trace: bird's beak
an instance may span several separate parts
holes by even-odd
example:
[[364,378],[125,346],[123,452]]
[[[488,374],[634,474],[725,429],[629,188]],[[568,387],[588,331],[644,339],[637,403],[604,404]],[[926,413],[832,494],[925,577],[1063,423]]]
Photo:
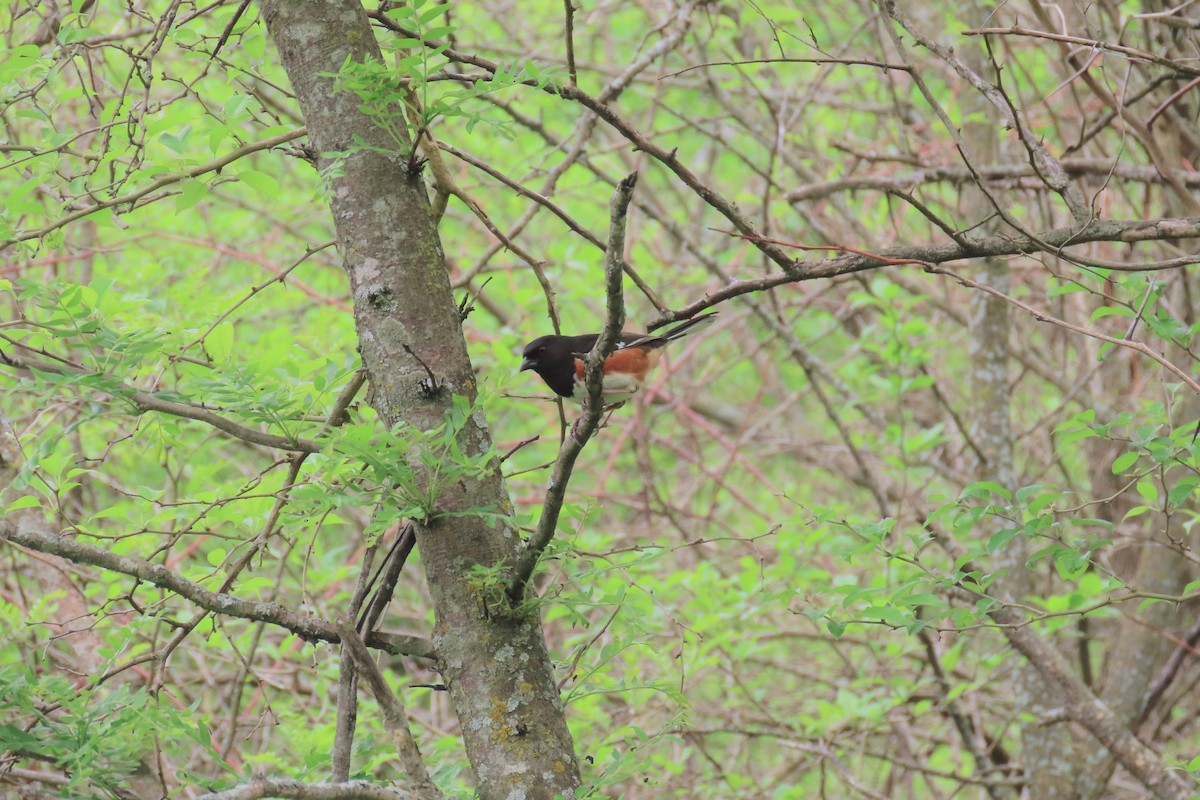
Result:
[[524,371],[532,369],[536,367],[536,362],[526,356],[521,363],[519,371]]

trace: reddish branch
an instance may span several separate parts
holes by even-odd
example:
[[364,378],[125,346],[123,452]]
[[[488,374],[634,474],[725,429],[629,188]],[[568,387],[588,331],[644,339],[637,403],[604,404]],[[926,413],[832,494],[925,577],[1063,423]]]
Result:
[[1133,60],[1156,64],[1189,76],[1200,76],[1200,69],[1193,65],[1129,46],[1093,39],[1026,28],[1018,25],[1004,28],[997,27],[973,29],[962,31],[963,36],[986,36],[990,35],[1019,36],[1045,39],[1088,48],[1113,52]]

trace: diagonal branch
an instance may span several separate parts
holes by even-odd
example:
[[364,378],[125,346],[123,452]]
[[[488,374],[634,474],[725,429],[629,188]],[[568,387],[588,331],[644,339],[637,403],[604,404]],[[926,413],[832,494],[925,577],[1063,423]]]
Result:
[[[290,631],[309,642],[320,641],[338,643],[340,638],[332,624],[312,614],[298,612],[276,602],[241,599],[225,593],[212,592],[164,567],[141,559],[120,555],[66,536],[49,534],[30,529],[10,520],[0,520],[0,542],[6,541],[29,549],[62,557],[76,563],[88,564],[136,578],[172,592],[213,613],[269,623]],[[394,654],[433,657],[432,644],[417,637],[376,634],[368,639],[371,646]]]
[[[1062,701],[1068,716],[1104,745],[1112,756],[1159,800],[1185,800],[1193,795],[1183,777],[1167,767],[1162,757],[1134,735],[1076,674],[1061,653],[1034,628],[1026,614],[1009,604],[1011,600],[1003,599],[1007,593],[1007,578],[1002,572],[993,584],[1003,600],[985,598],[994,605],[986,613],[1015,649],[1021,653],[1041,678],[1053,688]],[[956,562],[961,570],[968,573],[976,570],[967,555],[965,547],[951,535],[934,529],[934,539]],[[977,592],[967,592],[978,600],[987,597]]]
[[[1072,183],[1062,165],[1050,153],[1017,113],[1016,109],[1002,89],[986,82],[976,73],[950,48],[945,47],[923,33],[909,17],[897,8],[894,0],[886,0],[879,5],[883,11],[913,37],[916,42],[946,62],[958,75],[969,83],[995,107],[1005,121],[1006,126],[1016,131],[1030,158],[1030,163],[1048,186],[1060,195],[1077,223],[1084,225],[1094,215],[1077,187]],[[956,127],[948,124],[947,131],[958,142],[959,138]],[[937,104],[929,98],[939,116],[944,116]],[[900,46],[892,28],[888,28],[899,50]],[[919,83],[919,74],[910,70],[910,75]]]
[[[304,453],[317,453],[322,451],[321,445],[314,441],[266,433],[234,422],[209,410],[167,400],[122,384],[118,384],[108,391],[115,396],[130,401],[140,412],[155,411],[203,422],[246,442],[282,450]],[[0,363],[19,369],[57,374],[69,374],[88,375],[88,371],[67,366],[53,365],[12,352],[0,351]]]
[[[739,211],[736,205],[703,181],[678,158],[675,149],[668,150],[652,142],[607,104],[624,89],[633,73],[658,56],[668,40],[664,39],[658,46],[633,65],[595,97],[575,86],[553,85],[542,86],[542,91],[576,103],[591,111],[635,146],[663,164],[706,203],[727,219],[739,231],[750,236],[756,236],[757,232],[752,222]],[[440,53],[452,61],[475,66],[494,74],[498,68],[497,64],[483,57],[458,51],[444,43],[431,39],[421,39],[423,45]],[[780,248],[767,241],[754,239],[755,245],[770,259],[787,272],[795,269],[794,261]],[[418,33],[400,26],[379,10],[368,15],[371,19],[392,31],[407,37],[420,38]],[[537,81],[529,80],[521,83],[537,87]],[[680,18],[688,11],[686,7],[680,10]]]
[[19,242],[41,238],[75,221],[107,208],[113,208],[134,203],[161,188],[212,172],[218,172],[226,166],[252,153],[273,148],[307,135],[307,130],[302,127],[267,139],[247,144],[228,153],[217,159],[184,172],[166,175],[159,178],[141,189],[124,194],[75,211],[39,229],[20,231],[10,238],[0,241],[0,250]]
[[1156,64],[1187,76],[1200,75],[1200,70],[1194,64],[1176,60],[1144,50],[1121,44],[1064,34],[1027,28],[1017,25],[1007,27],[988,27],[961,31],[962,36],[984,36],[995,35],[1040,38],[1064,43],[1090,49],[1107,50],[1124,56],[1132,60]]
[[[529,188],[505,175],[490,164],[450,144],[441,142],[438,147],[480,170],[519,194],[526,197],[552,213],[571,230],[599,249],[606,250],[605,243],[575,220],[558,205],[549,198]],[[642,292],[648,301],[660,312],[665,311],[666,307],[653,290],[630,263],[622,257],[624,272]]]
[[1164,764],[1161,756],[1146,745],[1117,720],[1111,709],[1095,696],[1073,671],[1061,654],[1030,626],[1024,624],[1024,616],[1010,607],[1001,606],[989,612],[990,617],[1002,626],[1002,630],[1012,646],[1020,652],[1046,681],[1054,686],[1065,705],[1070,717],[1085,728],[1106,747],[1112,756],[1160,800],[1181,800],[1193,796],[1179,775]]
[[1115,346],[1129,349],[1153,360],[1176,377],[1200,398],[1200,383],[1185,370],[1144,343],[1125,337],[1117,338],[1067,322],[1040,311],[1013,297],[993,287],[968,278],[950,270],[928,265],[925,270],[930,273],[944,275],[951,278],[966,287],[978,290],[995,297],[1025,312],[1039,322],[1046,322],[1069,331],[1102,341]]
[[383,723],[396,748],[402,765],[413,786],[414,794],[422,800],[443,800],[444,796],[430,776],[409,726],[408,715],[401,700],[394,694],[371,657],[366,645],[347,616],[337,622],[337,632],[342,638],[344,653],[348,653],[359,673],[368,684],[382,711]]
[[622,284],[622,272],[627,212],[637,180],[636,171],[622,179],[613,194],[610,204],[610,230],[605,262],[605,280],[607,303],[607,319],[604,328],[586,359],[585,377],[586,393],[583,399],[583,412],[561,447],[550,478],[541,515],[534,533],[517,563],[509,590],[509,598],[515,604],[522,600],[528,583],[541,556],[553,538],[574,465],[580,453],[597,428],[603,411],[603,362],[614,349],[625,318]]
[[[1105,241],[1129,243],[1170,239],[1200,239],[1200,217],[1124,221],[1094,220],[1082,228],[1072,226],[1040,232],[1033,239],[1011,232],[999,235],[969,239],[969,249],[955,242],[882,248],[870,254],[854,253],[820,261],[800,263],[796,271],[777,273],[763,277],[733,282],[680,309],[661,315],[649,324],[651,330],[678,320],[688,319],[728,299],[790,283],[827,278],[894,265],[898,262],[942,263],[967,258],[1020,255],[1043,252],[1072,262],[1072,257],[1064,248],[1092,242]],[[1197,257],[1185,262],[1176,260],[1164,265],[1146,265],[1133,271],[1178,267],[1200,261]]]

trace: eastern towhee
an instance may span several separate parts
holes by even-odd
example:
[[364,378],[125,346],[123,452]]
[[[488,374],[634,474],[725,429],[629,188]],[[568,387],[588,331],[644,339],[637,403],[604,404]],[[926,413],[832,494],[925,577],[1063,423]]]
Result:
[[[690,333],[713,320],[715,312],[690,319],[660,335],[623,333],[618,336],[616,348],[603,363],[603,398],[605,406],[624,402],[637,391],[660,359],[665,345]],[[573,336],[549,335],[532,340],[524,349],[520,371],[533,369],[553,391],[563,397],[580,403],[586,395],[584,357],[590,352],[599,337],[598,333]]]

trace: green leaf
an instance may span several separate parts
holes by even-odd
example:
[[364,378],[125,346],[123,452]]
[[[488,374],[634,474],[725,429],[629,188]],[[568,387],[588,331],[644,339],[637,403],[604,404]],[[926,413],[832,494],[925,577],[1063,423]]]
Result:
[[1055,554],[1055,566],[1060,576],[1066,580],[1076,580],[1089,568],[1090,563],[1084,556],[1073,550],[1066,548],[1062,548]]
[[44,744],[40,737],[32,735],[11,724],[5,723],[0,723],[0,749],[7,751],[21,750],[33,753],[39,753],[43,751]]
[[1011,500],[1012,496],[1008,490],[1000,484],[994,481],[979,481],[968,484],[964,489],[961,495],[962,499],[985,498],[991,494],[997,495],[1006,500]]
[[277,180],[270,175],[256,170],[245,170],[237,174],[239,180],[245,183],[261,193],[273,198],[278,197],[279,193],[279,185]]
[[421,11],[419,15],[419,22],[423,25],[433,20],[447,12],[450,8],[450,4],[436,4]]
[[1047,297],[1052,298],[1071,293],[1088,292],[1091,290],[1087,287],[1077,283],[1061,283],[1048,289]]
[[1090,320],[1094,322],[1100,319],[1111,316],[1116,316],[1133,317],[1135,313],[1132,309],[1119,305],[1112,306],[1102,306],[1094,311],[1090,316]]
[[1193,475],[1187,475],[1177,480],[1168,493],[1168,501],[1171,506],[1178,506],[1184,503],[1195,491],[1200,484],[1200,477]]
[[1021,528],[1012,527],[1002,530],[989,537],[987,548],[989,552],[994,553],[999,551],[1021,532]]
[[178,214],[195,206],[208,195],[208,186],[200,180],[188,180],[179,184],[179,192],[175,196],[175,213]]
[[9,513],[26,508],[36,508],[42,506],[41,498],[36,495],[28,494],[20,497],[10,504],[5,507],[5,513]]
[[1132,508],[1123,516],[1123,521],[1126,521],[1135,518],[1153,510],[1150,506],[1144,505],[1140,505]]
[[1136,463],[1140,456],[1139,452],[1129,451],[1122,454],[1115,459],[1112,465],[1111,470],[1113,474],[1119,474],[1124,472],[1135,463]]
[[178,134],[167,132],[160,134],[159,141],[170,150],[178,154],[182,155],[187,153],[189,149],[188,141],[191,134],[190,126],[186,126],[182,128]]

